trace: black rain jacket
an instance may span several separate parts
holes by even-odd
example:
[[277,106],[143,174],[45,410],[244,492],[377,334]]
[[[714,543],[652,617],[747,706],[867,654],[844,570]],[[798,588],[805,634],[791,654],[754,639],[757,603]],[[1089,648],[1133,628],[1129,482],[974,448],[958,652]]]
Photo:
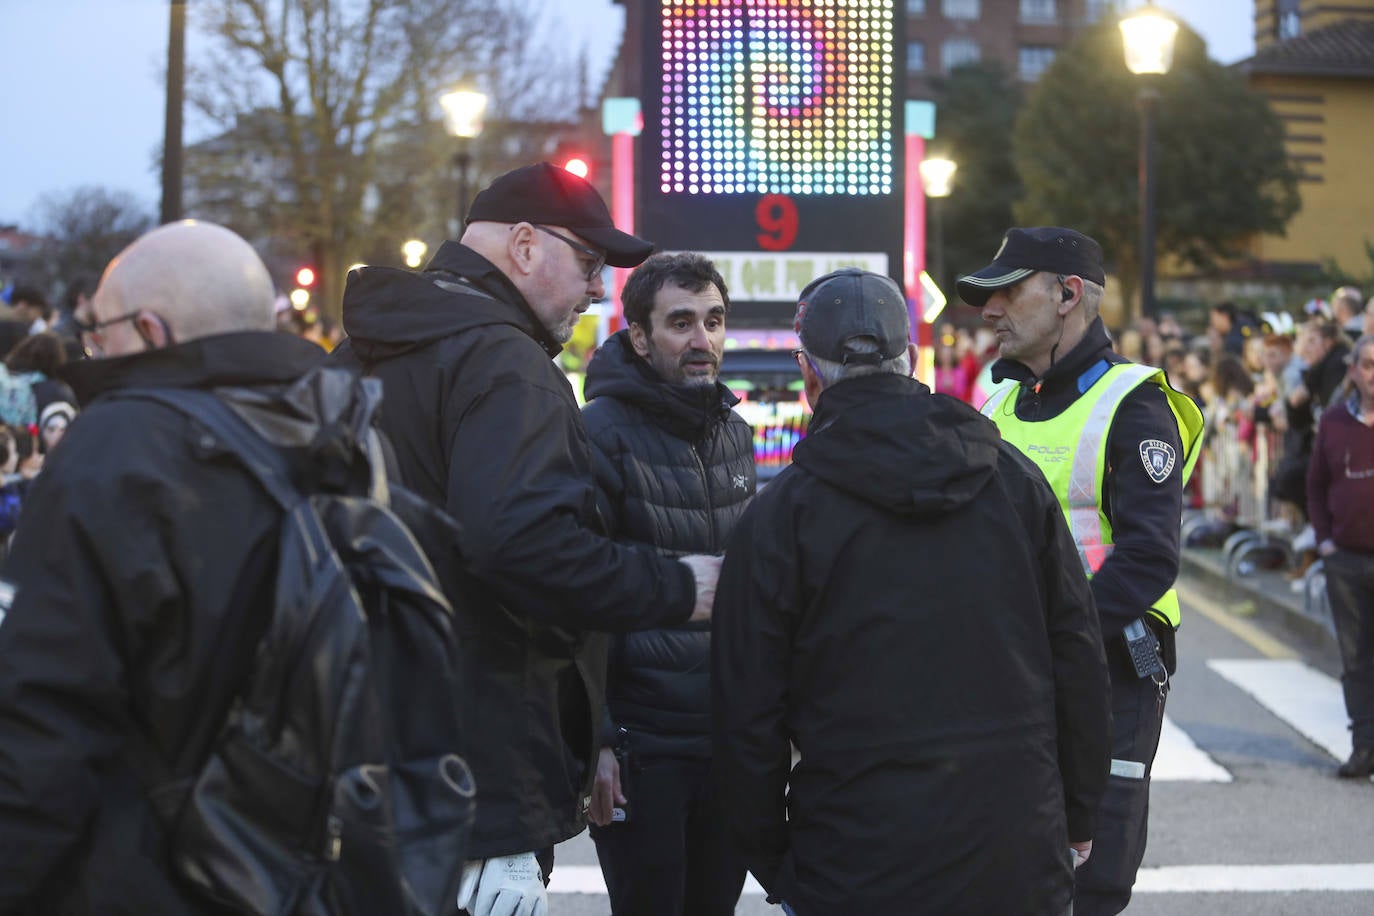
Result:
[[[723,554],[729,535],[757,488],[751,427],[730,408],[739,401],[723,383],[712,386],[669,385],[634,350],[624,329],[609,338],[589,363],[585,388],[589,403],[582,411],[594,448],[596,477],[612,533],[621,542],[646,545],[669,555]],[[634,755],[704,759],[710,756],[709,623],[699,622],[617,635],[612,642],[606,699],[614,727],[626,728]]]
[[[691,572],[680,562],[606,539],[596,504],[590,446],[571,387],[552,359],[560,351],[518,291],[493,264],[457,242],[445,242],[424,272],[367,267],[349,274],[342,316],[349,336],[332,358],[383,379],[385,396],[379,424],[391,440],[405,485],[451,514],[463,527],[462,562],[473,577],[452,598],[463,669],[458,703],[469,736],[462,751],[477,784],[477,813],[469,848],[472,859],[545,849],[580,832],[594,774],[603,704],[607,638],[593,631],[620,631],[680,623],[689,617],[696,597]],[[452,581],[455,570],[438,571]]]
[[0,914],[182,914],[211,912],[182,898],[167,866],[164,836],[143,788],[197,772],[241,683],[272,606],[281,509],[234,459],[214,460],[190,421],[171,407],[140,400],[100,399],[123,388],[247,386],[269,393],[282,389],[325,358],[318,346],[283,333],[251,332],[215,336],[131,356],[68,364],[62,372],[86,406],[34,482],[0,587],[0,862]]
[[[740,853],[764,887],[800,913],[1061,914],[1069,904],[1073,883],[1067,843],[1090,838],[1109,767],[1109,688],[1093,601],[1058,503],[1040,472],[973,409],[908,378],[879,374],[841,381],[824,392],[792,465],[760,492],[739,524],[723,565],[713,616],[713,697],[717,728],[715,760]],[[800,760],[789,772],[791,744]]]

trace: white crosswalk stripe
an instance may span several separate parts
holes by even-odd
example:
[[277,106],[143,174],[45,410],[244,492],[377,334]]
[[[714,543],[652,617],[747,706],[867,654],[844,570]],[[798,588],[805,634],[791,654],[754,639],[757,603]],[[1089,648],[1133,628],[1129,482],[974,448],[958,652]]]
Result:
[[1159,748],[1154,761],[1151,777],[1153,781],[1185,781],[1232,782],[1232,775],[1197,746],[1187,734],[1172,721],[1166,713],[1162,728]]
[[1299,661],[1291,659],[1261,659],[1231,660],[1211,659],[1207,665],[1338,760],[1343,761],[1351,754],[1352,745],[1341,687],[1335,679]]

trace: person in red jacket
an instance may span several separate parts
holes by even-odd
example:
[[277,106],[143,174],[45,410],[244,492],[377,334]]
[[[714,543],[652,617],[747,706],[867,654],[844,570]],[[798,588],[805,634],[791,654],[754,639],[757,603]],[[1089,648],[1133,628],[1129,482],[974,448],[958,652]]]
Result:
[[1347,713],[1351,721],[1353,748],[1350,758],[1337,769],[1342,778],[1365,778],[1374,773],[1374,335],[1365,335],[1358,340],[1352,353],[1348,379],[1351,392],[1342,404],[1327,409],[1321,416],[1307,479],[1308,510],[1324,565],[1327,591],[1342,660],[1342,684]]

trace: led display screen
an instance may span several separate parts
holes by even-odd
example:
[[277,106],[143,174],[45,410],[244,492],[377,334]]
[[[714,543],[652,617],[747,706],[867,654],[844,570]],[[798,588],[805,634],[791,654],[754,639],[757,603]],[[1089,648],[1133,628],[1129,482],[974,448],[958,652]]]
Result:
[[899,277],[903,262],[905,17],[903,4],[894,0],[649,0],[638,22],[638,92],[645,123],[635,147],[636,231],[665,251],[697,250],[713,258],[729,279],[732,305],[730,327],[791,328],[797,294],[810,278],[849,264]]
[[883,195],[892,193],[896,183],[894,145],[896,17],[892,0],[660,0],[659,55],[661,89],[657,185],[662,194],[756,194]]

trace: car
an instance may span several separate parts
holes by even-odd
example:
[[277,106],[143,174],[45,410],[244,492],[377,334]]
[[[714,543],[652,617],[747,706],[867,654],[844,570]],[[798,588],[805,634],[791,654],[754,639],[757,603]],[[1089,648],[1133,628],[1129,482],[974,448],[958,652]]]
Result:
[[791,349],[757,348],[726,348],[722,360],[720,378],[741,400],[735,409],[752,426],[754,433],[754,458],[760,484],[766,483],[791,463],[794,446],[804,438],[811,411],[804,394],[802,379]]

